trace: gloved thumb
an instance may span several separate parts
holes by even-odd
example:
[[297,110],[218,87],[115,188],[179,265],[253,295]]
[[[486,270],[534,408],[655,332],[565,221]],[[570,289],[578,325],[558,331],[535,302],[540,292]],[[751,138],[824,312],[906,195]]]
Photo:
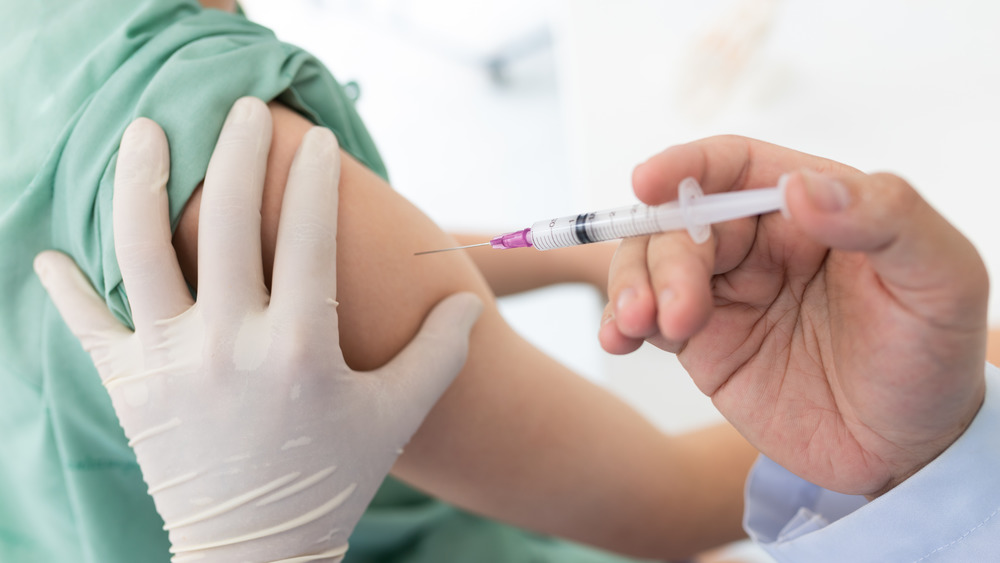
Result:
[[86,277],[70,257],[55,251],[45,251],[35,257],[34,268],[40,280],[62,317],[73,333],[81,342],[84,349],[90,352],[96,364],[101,371],[102,379],[107,380],[110,374],[105,369],[101,369],[107,359],[102,352],[107,352],[110,346],[119,340],[129,337],[132,333],[111,314],[105,302],[96,292]]
[[401,394],[399,398],[408,405],[408,410],[422,419],[461,370],[466,360],[470,331],[484,309],[480,297],[468,292],[462,292],[451,295],[439,302],[428,315],[417,335],[398,355],[372,375],[385,381],[388,387]]
[[[788,176],[786,186],[786,204],[793,222],[813,240],[837,250],[863,253],[884,285],[910,294],[923,293],[921,301],[928,305],[948,303],[947,311],[923,311],[927,313],[965,314],[984,311],[989,286],[985,267],[974,246],[903,179],[891,174],[857,174],[834,177],[804,170]],[[937,293],[949,299],[937,300],[932,297]]]

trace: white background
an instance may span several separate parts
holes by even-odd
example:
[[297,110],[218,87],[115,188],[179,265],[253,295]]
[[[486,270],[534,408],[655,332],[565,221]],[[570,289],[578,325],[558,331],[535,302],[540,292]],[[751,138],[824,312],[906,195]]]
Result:
[[[382,152],[394,186],[447,229],[495,234],[523,227],[539,219],[633,203],[629,180],[632,167],[667,146],[718,133],[747,135],[848,163],[865,171],[892,171],[904,177],[977,245],[995,279],[1000,268],[997,164],[1000,160],[1000,2],[907,0],[817,2],[804,0],[603,1],[312,0],[244,0],[247,15],[321,58],[341,82],[357,81],[360,86],[359,110]],[[619,393],[667,431],[679,431],[721,419],[709,402],[694,389],[673,357],[647,348],[627,357],[611,357],[600,350],[595,337],[603,302],[590,288],[569,286],[502,300],[502,309],[517,329],[575,370]],[[735,551],[743,560],[766,561],[757,551],[743,547]],[[1000,324],[1000,305],[992,299],[991,320]],[[491,72],[490,60],[507,60],[500,72]]]

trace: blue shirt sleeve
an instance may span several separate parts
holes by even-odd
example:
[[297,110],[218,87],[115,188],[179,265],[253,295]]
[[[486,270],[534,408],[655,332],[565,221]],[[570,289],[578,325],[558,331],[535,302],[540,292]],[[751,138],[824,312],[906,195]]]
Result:
[[799,478],[764,456],[759,457],[747,481],[744,524],[749,536],[779,562],[889,562],[936,563],[998,560],[1000,556],[1000,368],[987,364],[985,401],[975,419],[963,435],[937,458],[917,473],[884,495],[869,503],[862,497],[838,494],[821,488]]

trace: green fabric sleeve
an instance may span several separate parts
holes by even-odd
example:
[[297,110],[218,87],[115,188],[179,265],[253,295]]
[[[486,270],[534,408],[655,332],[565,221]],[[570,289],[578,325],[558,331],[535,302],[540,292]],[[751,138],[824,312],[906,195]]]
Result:
[[343,148],[375,172],[384,175],[382,163],[350,100],[319,61],[240,15],[201,9],[194,0],[35,0],[6,6],[0,22],[0,143],[0,242],[6,250],[0,256],[0,358],[0,443],[0,561],[151,562],[168,560],[166,536],[106,394],[89,359],[56,312],[32,272],[32,260],[39,251],[55,247],[74,258],[120,319],[130,324],[130,314],[114,252],[111,208],[115,159],[123,130],[138,116],[150,117],[162,126],[170,141],[171,173],[168,187],[173,222],[202,178],[224,118],[235,99],[249,94],[267,100],[278,98],[314,122],[333,129]]
[[[267,101],[278,97],[316,123],[333,129],[343,148],[380,175],[385,171],[373,144],[349,100],[334,79],[316,59],[297,48],[277,41],[271,32],[239,16],[209,9],[179,14],[169,26],[152,24],[163,19],[157,12],[138,15],[118,31],[122,37],[115,45],[126,54],[109,46],[104,56],[119,63],[77,114],[56,167],[53,215],[65,219],[55,237],[73,256],[85,259],[81,265],[121,319],[129,318],[117,264],[113,257],[113,232],[100,224],[110,220],[114,164],[121,134],[131,121],[140,116],[151,118],[162,126],[170,141],[171,173],[168,188],[173,222],[203,175],[227,110],[240,96],[251,95]],[[97,191],[76,189],[80,185],[98,185]]]

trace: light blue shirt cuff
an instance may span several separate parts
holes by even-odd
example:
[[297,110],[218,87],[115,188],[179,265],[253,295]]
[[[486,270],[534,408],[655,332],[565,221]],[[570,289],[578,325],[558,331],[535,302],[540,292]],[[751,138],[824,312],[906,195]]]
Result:
[[747,480],[744,526],[750,536],[779,562],[909,562],[932,563],[998,560],[1000,556],[1000,369],[986,365],[986,400],[973,422],[961,437],[927,466],[887,493],[869,503],[863,497],[844,495],[823,489],[799,478],[763,455],[758,459]]

